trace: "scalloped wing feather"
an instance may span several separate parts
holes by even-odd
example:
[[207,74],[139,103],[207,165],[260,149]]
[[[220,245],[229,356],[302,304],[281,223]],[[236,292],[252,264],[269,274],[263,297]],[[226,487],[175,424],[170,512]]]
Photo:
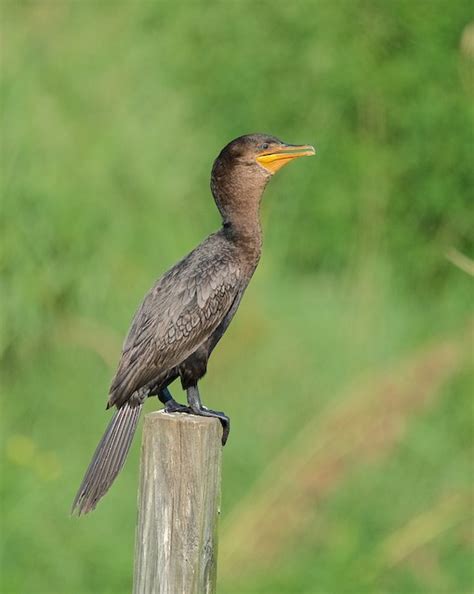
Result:
[[121,406],[137,390],[150,382],[160,374],[180,364],[208,339],[224,318],[240,288],[241,282],[240,269],[227,249],[219,253],[216,235],[209,238],[158,280],[146,296],[135,315],[129,332],[124,342],[122,355],[116,375],[111,385],[108,405]]

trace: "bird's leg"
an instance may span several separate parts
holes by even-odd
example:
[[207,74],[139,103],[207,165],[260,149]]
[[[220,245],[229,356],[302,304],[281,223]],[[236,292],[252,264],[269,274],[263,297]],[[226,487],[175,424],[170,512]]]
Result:
[[223,428],[222,445],[225,445],[230,431],[230,418],[222,412],[212,410],[202,405],[197,384],[187,387],[187,396],[189,407],[194,415],[217,418],[221,423]]
[[167,387],[165,387],[158,392],[158,397],[160,401],[164,404],[165,408],[164,407],[165,412],[172,413],[174,412],[191,414],[192,412],[191,407],[183,405],[177,402],[173,397]]

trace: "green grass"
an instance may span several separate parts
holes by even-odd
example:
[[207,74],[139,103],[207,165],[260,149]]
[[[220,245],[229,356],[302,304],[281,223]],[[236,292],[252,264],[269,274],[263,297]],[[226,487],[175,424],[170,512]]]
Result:
[[[2,593],[119,594],[131,591],[139,439],[134,443],[125,470],[92,516],[71,520],[68,510],[89,458],[110,416],[104,410],[109,384],[132,313],[153,280],[220,224],[207,187],[212,159],[228,140],[247,131],[268,131],[290,142],[313,142],[319,150],[315,159],[299,161],[276,176],[266,191],[262,215],[265,234],[263,259],[233,324],[213,356],[201,388],[206,403],[231,415],[233,429],[224,454],[220,594],[423,594],[461,594],[472,590],[472,467],[472,278],[445,257],[452,247],[472,259],[472,53],[469,2],[356,1],[128,3],[5,0],[2,5],[2,193],[0,347],[3,374]],[[297,461],[306,457],[299,440],[304,427],[315,427],[314,444],[321,438],[328,415],[358,400],[357,385],[378,386],[382,378],[400,382],[407,362],[417,363],[422,352],[446,344],[456,345],[457,360],[440,385],[429,389],[425,406],[404,412],[402,430],[381,453],[378,432],[366,436],[366,447],[325,493],[305,500],[303,519],[296,514],[306,481],[291,487],[278,523],[284,536],[252,548],[256,534],[243,532],[242,542],[230,543],[234,529],[259,500],[266,502],[292,469],[278,466],[281,455],[291,450]],[[327,441],[308,479],[317,480],[345,440],[337,435]],[[235,548],[236,568],[225,562],[226,546]],[[416,395],[426,379],[422,375],[409,385]],[[364,411],[368,420],[378,411],[376,402]],[[357,417],[351,431],[366,425]],[[264,474],[277,467],[278,477]]]

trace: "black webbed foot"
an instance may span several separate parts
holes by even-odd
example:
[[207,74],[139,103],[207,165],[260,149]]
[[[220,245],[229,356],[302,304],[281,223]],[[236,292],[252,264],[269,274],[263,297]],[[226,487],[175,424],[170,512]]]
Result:
[[200,406],[202,407],[197,409],[192,409],[193,414],[201,416],[217,418],[221,423],[223,428],[222,443],[223,447],[226,443],[230,432],[230,418],[224,413],[220,411],[216,411],[208,408],[204,406]]
[[230,418],[222,412],[213,410],[203,406],[201,402],[197,385],[187,387],[187,395],[189,406],[193,414],[200,416],[217,418],[221,423],[223,428],[222,445],[226,444],[230,430]]
[[166,402],[164,407],[164,411],[168,413],[182,413],[193,414],[193,412],[189,406],[183,405],[179,403],[173,399],[171,399]]
[[192,414],[192,411],[190,407],[181,404],[176,401],[172,396],[168,388],[166,387],[158,392],[158,397],[160,401],[164,404],[164,408],[165,412],[170,413],[183,413]]

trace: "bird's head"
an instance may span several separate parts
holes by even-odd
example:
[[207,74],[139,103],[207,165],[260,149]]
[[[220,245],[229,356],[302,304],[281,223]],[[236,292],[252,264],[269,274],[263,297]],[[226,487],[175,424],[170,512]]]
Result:
[[309,145],[294,145],[285,143],[273,136],[262,134],[250,134],[238,138],[230,142],[221,152],[218,158],[226,161],[235,165],[241,165],[257,170],[262,170],[267,175],[272,175],[289,162],[297,158],[305,156],[311,156],[315,154],[315,148]]
[[223,148],[214,163],[211,179],[211,188],[218,207],[224,219],[229,218],[230,210],[248,212],[257,208],[266,185],[274,173],[293,160],[300,157],[315,155],[315,149],[309,145],[293,145],[282,142],[276,137],[265,134],[249,134],[235,139]]

